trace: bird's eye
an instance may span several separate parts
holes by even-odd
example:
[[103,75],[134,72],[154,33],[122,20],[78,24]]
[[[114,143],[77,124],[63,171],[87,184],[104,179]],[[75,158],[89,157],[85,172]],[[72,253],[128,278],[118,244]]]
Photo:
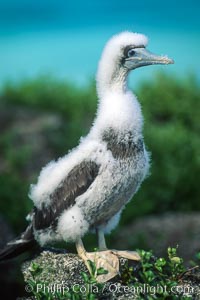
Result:
[[130,49],[127,54],[127,57],[131,57],[135,55],[136,51],[134,49]]

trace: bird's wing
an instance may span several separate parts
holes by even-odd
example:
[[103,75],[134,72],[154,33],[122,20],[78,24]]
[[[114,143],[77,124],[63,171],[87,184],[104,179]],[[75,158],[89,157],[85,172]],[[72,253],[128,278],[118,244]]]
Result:
[[49,227],[53,227],[57,225],[58,218],[64,210],[69,208],[74,205],[76,198],[82,194],[85,193],[88,188],[96,178],[98,174],[100,166],[93,161],[83,161],[77,165],[69,172],[65,178],[61,183],[54,191],[50,196],[52,201],[48,207],[43,205],[41,209],[34,207],[33,225],[36,230],[44,229]]

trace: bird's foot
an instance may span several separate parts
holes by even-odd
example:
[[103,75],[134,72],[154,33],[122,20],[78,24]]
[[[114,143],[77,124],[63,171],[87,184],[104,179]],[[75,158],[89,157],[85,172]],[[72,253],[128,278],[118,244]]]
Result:
[[[95,277],[98,282],[105,282],[113,278],[114,277],[119,274],[119,257],[123,257],[129,260],[134,260],[139,261],[140,257],[138,253],[133,251],[112,250],[108,250],[106,247],[105,241],[104,240],[101,244],[101,250],[96,252],[86,252],[81,239],[80,239],[76,241],[76,246],[78,254],[82,259],[87,267],[91,275]],[[92,261],[95,265],[95,271],[94,269],[88,261]],[[106,273],[102,272],[102,268],[108,272]],[[101,268],[101,272],[99,272],[100,270],[99,269]]]
[[[104,250],[106,251],[89,252],[85,252],[85,259],[83,259],[90,273],[90,274],[94,276],[98,282],[105,282],[109,280],[119,274],[119,260],[115,253],[114,255],[111,250]],[[93,272],[89,263],[88,264],[88,260],[92,261],[95,265],[95,275]],[[99,274],[98,271],[100,268],[103,269],[108,272],[104,274]]]
[[[126,258],[130,260],[134,260],[139,261],[140,257],[138,253],[133,251],[103,250],[104,251],[90,252],[85,252],[84,254],[84,258],[82,257],[91,275],[95,276],[95,277],[98,282],[106,282],[116,276],[120,274],[119,271],[119,258],[122,257]],[[95,264],[96,270],[94,275],[93,272],[89,263],[88,264],[88,260],[92,261]],[[102,268],[108,272],[104,274],[99,274],[97,270],[101,268]]]
[[140,261],[141,259],[140,255],[135,251],[123,250],[118,250],[112,249],[114,250],[111,250],[113,254],[117,255],[116,256],[125,258],[129,260]]

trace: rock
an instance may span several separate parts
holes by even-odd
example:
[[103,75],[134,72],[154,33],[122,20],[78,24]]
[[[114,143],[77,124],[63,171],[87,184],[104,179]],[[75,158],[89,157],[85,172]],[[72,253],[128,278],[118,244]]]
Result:
[[[147,299],[141,297],[136,285],[132,284],[127,284],[125,280],[127,265],[130,266],[130,261],[120,257],[120,276],[117,276],[108,282],[100,284],[90,278],[89,274],[82,260],[76,254],[62,253],[57,253],[50,251],[43,251],[40,255],[31,261],[25,262],[22,267],[22,270],[26,284],[25,289],[30,297],[22,299],[36,299],[30,296],[33,290],[38,293],[42,293],[44,297],[40,299],[45,299],[44,294],[56,295],[56,292],[72,292],[75,294],[81,295],[80,298],[72,298],[75,299],[91,299],[108,300]],[[200,282],[200,275],[199,268],[194,268],[183,274],[172,292],[174,296],[177,295],[177,299],[182,299],[183,294],[185,291],[185,295],[189,295],[190,299],[199,300],[200,298],[200,292],[199,288]],[[155,291],[155,287],[148,285],[150,284],[143,283],[140,287],[143,291],[145,295],[149,294],[153,295]],[[139,272],[141,271],[141,263],[131,262],[136,279],[140,280]],[[95,296],[92,298],[87,298],[89,293]],[[53,296],[53,298],[47,298],[50,299],[62,299]],[[65,300],[72,299],[66,295]],[[162,299],[156,297],[153,299]],[[158,288],[160,288],[159,283],[158,284]]]
[[[83,261],[75,254],[60,254],[49,251],[43,251],[40,255],[33,260],[25,262],[22,267],[25,282],[29,284],[25,288],[27,291],[32,289],[30,282],[36,281],[36,292],[47,292],[48,290],[52,293],[56,291],[65,289],[65,291],[72,290],[75,294],[78,293],[82,295],[84,300],[88,292],[95,294],[96,298],[94,299],[108,300],[106,299],[113,300],[117,299],[121,300],[130,299],[138,299],[131,289],[126,285],[124,285],[118,276],[109,282],[103,284],[99,284],[95,282],[84,280],[82,273],[89,277],[89,273]],[[122,270],[127,260],[122,258],[120,260],[120,269]],[[35,273],[33,269],[33,265],[37,266],[36,267]],[[135,268],[137,268],[137,263],[135,263]]]

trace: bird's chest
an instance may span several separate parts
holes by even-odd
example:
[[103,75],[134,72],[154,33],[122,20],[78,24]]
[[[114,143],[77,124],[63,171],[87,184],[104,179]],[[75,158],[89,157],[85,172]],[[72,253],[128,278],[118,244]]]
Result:
[[128,164],[132,161],[136,161],[135,160],[138,156],[138,155],[142,154],[144,150],[144,146],[142,136],[135,137],[133,132],[130,131],[119,133],[110,128],[107,132],[106,130],[102,135],[102,141],[106,143],[107,151],[111,151],[113,158],[126,164],[127,162]]
[[148,157],[145,148],[142,136],[135,133],[131,131],[127,131],[122,133],[118,133],[112,129],[107,132],[105,131],[102,137],[103,141],[106,143],[107,151],[110,151],[114,162],[110,170],[113,181],[113,185],[115,188],[117,195],[123,193],[127,190],[134,190],[137,185],[142,181],[148,168]]
[[125,204],[129,201],[140,185],[145,176],[148,162],[145,156],[145,150],[142,138],[143,137],[133,140],[130,135],[122,138],[123,139],[114,138],[108,138],[105,134],[104,139],[107,144],[107,151],[109,151],[112,157],[112,163],[106,160],[100,175],[94,184],[90,196],[86,201],[88,204],[84,206],[93,213],[90,214],[96,223],[102,223],[102,219],[104,221],[108,220],[120,210],[122,209]]
[[147,156],[143,141],[143,140],[139,138],[137,142],[131,143],[127,146],[123,145],[124,146],[123,151],[116,149],[114,151],[114,155],[116,155],[116,164],[113,170],[113,178],[115,178],[113,186],[114,186],[114,193],[110,196],[113,200],[113,204],[115,204],[118,208],[123,205],[126,204],[136,191],[145,177],[149,167],[148,160],[148,156]]

